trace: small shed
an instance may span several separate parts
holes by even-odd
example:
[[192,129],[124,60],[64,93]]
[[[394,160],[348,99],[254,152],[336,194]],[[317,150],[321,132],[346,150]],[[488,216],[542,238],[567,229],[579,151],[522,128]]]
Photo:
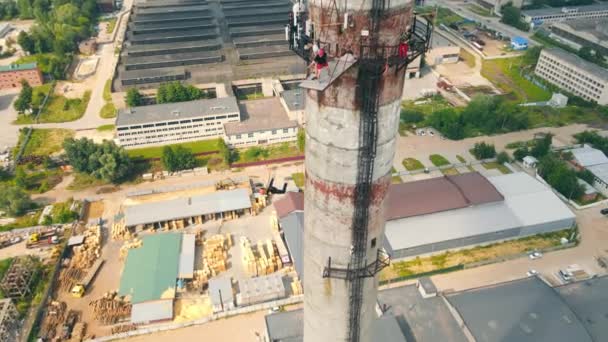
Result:
[[76,246],[80,245],[84,243],[85,236],[83,235],[75,235],[77,236],[73,236],[68,239],[68,247]]
[[209,284],[209,295],[213,308],[213,313],[230,310],[235,307],[234,302],[234,296],[232,284],[230,277],[221,277],[219,278],[214,278],[210,279]]
[[516,36],[511,39],[511,46],[513,49],[514,50],[526,50],[528,47],[528,40],[525,38],[520,36]]
[[535,168],[538,163],[538,161],[535,157],[531,156],[527,156],[523,158],[523,164],[525,168]]
[[429,298],[437,296],[437,288],[429,277],[422,277],[420,278],[419,278],[416,285],[420,293],[423,298]]

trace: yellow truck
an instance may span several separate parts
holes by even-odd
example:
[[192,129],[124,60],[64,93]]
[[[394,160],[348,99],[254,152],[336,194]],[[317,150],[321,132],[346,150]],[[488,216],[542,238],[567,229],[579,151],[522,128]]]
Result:
[[71,292],[72,296],[79,298],[84,296],[86,292],[86,289],[98,272],[103,264],[105,260],[99,258],[93,265],[86,276],[83,281],[77,284],[72,288],[70,292]]

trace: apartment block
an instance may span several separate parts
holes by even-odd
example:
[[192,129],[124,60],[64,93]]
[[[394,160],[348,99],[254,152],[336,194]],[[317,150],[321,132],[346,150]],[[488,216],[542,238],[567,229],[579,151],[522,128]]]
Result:
[[544,48],[541,53],[534,73],[541,78],[572,94],[576,95],[588,101],[592,101],[602,105],[608,104],[608,70],[590,62],[586,61],[575,55],[559,49],[553,48]]
[[232,97],[200,100],[195,101],[136,107],[119,111],[116,121],[116,128],[118,144],[127,148],[136,148],[148,146],[161,145],[216,138],[224,136],[224,124],[234,122],[241,122],[240,113],[236,98]]

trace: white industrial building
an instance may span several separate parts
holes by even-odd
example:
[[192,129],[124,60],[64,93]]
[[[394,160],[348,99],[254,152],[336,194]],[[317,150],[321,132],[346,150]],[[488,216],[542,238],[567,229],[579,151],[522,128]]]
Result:
[[[473,177],[467,182],[452,181],[464,198],[464,206],[456,202],[442,207],[441,202],[446,201],[437,197],[445,194],[444,185],[426,187],[427,191],[420,193],[421,197],[397,200],[389,191],[389,213],[395,216],[387,218],[385,238],[385,246],[393,259],[402,259],[490,243],[502,240],[512,239],[571,228],[575,222],[575,216],[568,208],[551,190],[529,175],[522,172],[486,178],[490,185],[503,199],[491,195],[492,189],[480,179]],[[406,209],[401,211],[398,208],[413,201],[422,202],[417,213]],[[410,183],[405,183],[400,186],[408,187]],[[426,202],[431,207],[424,207]],[[396,204],[397,209],[391,209]]]
[[580,169],[588,169],[594,176],[593,187],[603,194],[604,196],[608,196],[608,158],[603,152],[588,145],[584,145],[583,147],[577,148],[570,150],[573,156],[572,163]]
[[608,104],[608,70],[585,60],[575,55],[556,48],[544,48],[541,52],[535,70],[535,74],[540,77],[566,91],[582,98],[588,101],[592,101],[602,105]]
[[590,5],[573,7],[556,7],[552,8],[550,7],[538,9],[522,11],[522,16],[524,20],[537,26],[546,23],[551,23],[577,19],[593,19],[605,17],[608,17],[608,4],[604,3]]
[[116,127],[118,144],[127,148],[131,148],[180,143],[192,141],[222,137],[224,133],[224,124],[231,122],[240,122],[240,113],[238,105],[234,97],[212,99],[134,107],[119,111],[116,121]]

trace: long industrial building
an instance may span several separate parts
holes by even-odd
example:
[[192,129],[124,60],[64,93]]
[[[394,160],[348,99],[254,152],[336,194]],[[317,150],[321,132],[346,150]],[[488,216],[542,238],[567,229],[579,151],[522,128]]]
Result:
[[584,47],[591,47],[593,50],[598,51],[603,55],[608,55],[608,18],[603,18],[601,19],[593,19],[566,21],[552,24],[550,29],[552,38],[557,39],[577,49]]
[[[384,245],[393,260],[403,259],[491,243],[498,241],[512,239],[571,228],[575,223],[575,216],[565,204],[547,187],[525,173],[516,173],[486,178],[478,173],[474,172],[400,184],[392,184],[389,188],[387,203]],[[295,268],[302,279],[306,278],[303,269],[302,238],[304,230],[303,203],[298,198],[303,196],[298,193],[291,193],[274,203],[281,228]]]
[[114,90],[124,90],[128,87],[154,87],[163,82],[181,80],[195,84],[223,82],[272,76],[302,74],[305,67],[289,48],[284,29],[292,4],[289,0],[259,0],[254,3],[247,0],[224,0],[218,1],[196,0],[173,0],[169,1],[147,0],[137,0],[130,14],[127,30],[114,84]]
[[608,104],[608,70],[568,52],[557,48],[544,48],[541,52],[535,70],[536,75],[564,90],[588,101],[592,101],[602,105]]
[[[564,342],[587,342],[608,340],[608,329],[605,306],[608,299],[608,280],[606,276],[560,286],[553,288],[540,278],[535,276],[463,291],[448,293],[426,293],[422,279],[417,284],[379,290],[376,309],[381,322],[398,322],[396,330],[390,324],[381,328],[372,327],[377,334],[372,341],[427,341],[476,342],[492,341],[509,342],[536,342],[541,341]],[[302,341],[303,326],[301,309],[266,315],[265,319],[267,340],[275,342]]]
[[608,17],[608,4],[604,3],[597,3],[591,5],[571,7],[549,7],[522,11],[522,16],[524,20],[537,26],[546,23],[562,22],[563,21],[579,19],[594,19]]

